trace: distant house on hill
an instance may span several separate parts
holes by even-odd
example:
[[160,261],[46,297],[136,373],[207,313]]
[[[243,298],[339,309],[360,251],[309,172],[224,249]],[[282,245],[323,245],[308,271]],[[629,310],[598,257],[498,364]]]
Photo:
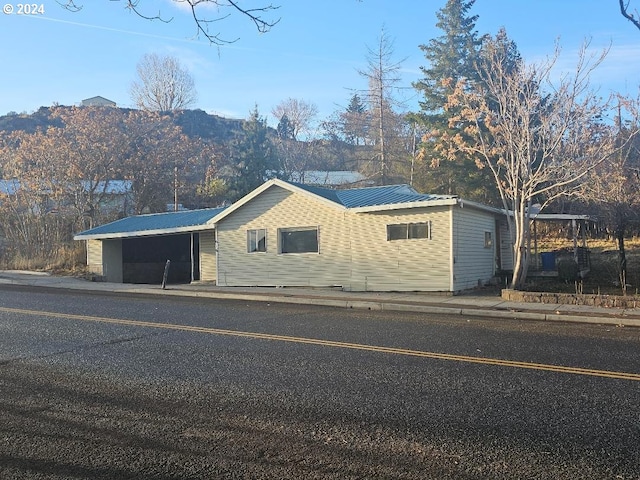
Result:
[[116,107],[116,103],[101,96],[96,96],[82,100],[81,105],[84,106],[103,106]]

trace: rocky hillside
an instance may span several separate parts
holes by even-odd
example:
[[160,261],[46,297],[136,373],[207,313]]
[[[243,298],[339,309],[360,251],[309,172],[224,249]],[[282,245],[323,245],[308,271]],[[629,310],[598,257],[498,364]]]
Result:
[[[180,126],[185,134],[191,137],[199,137],[214,143],[225,143],[242,130],[243,120],[229,119],[207,113],[201,110],[185,110],[171,113],[176,125]],[[51,116],[52,107],[43,107],[30,114],[18,114],[13,112],[0,117],[0,131],[9,132],[20,130],[32,133],[39,129],[44,130],[50,126],[58,126]]]

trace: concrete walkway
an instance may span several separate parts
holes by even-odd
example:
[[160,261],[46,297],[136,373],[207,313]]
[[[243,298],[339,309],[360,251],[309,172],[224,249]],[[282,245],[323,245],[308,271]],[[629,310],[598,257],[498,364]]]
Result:
[[0,271],[0,284],[6,284],[100,292],[113,292],[133,294],[183,296],[327,306],[376,310],[416,312],[544,321],[574,322],[604,324],[623,326],[640,326],[640,309],[605,308],[570,305],[525,303],[506,301],[496,295],[476,295],[472,293],[453,296],[432,293],[364,292],[347,292],[337,289],[248,287],[221,287],[204,283],[197,283],[189,285],[169,285],[165,290],[158,285],[142,285],[92,282],[72,277],[54,276],[45,273],[21,271]]

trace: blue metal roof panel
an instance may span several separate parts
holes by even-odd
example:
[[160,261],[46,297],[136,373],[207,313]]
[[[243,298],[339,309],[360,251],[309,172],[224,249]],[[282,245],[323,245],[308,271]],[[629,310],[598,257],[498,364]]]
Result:
[[176,228],[205,225],[210,220],[225,208],[212,208],[207,209],[140,215],[125,218],[84,231],[78,234],[83,236],[92,235],[121,234],[125,233],[176,229]]
[[348,208],[353,208],[417,202],[455,198],[455,196],[447,195],[442,195],[420,194],[407,184],[357,188],[353,189],[337,190],[300,184],[293,184],[298,187]]

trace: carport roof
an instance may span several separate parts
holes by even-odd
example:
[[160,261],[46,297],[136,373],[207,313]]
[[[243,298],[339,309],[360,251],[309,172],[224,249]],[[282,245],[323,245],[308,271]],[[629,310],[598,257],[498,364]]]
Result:
[[87,230],[74,236],[74,240],[104,239],[121,238],[168,234],[183,233],[209,229],[213,229],[213,225],[207,223],[227,207],[213,208],[132,216]]

